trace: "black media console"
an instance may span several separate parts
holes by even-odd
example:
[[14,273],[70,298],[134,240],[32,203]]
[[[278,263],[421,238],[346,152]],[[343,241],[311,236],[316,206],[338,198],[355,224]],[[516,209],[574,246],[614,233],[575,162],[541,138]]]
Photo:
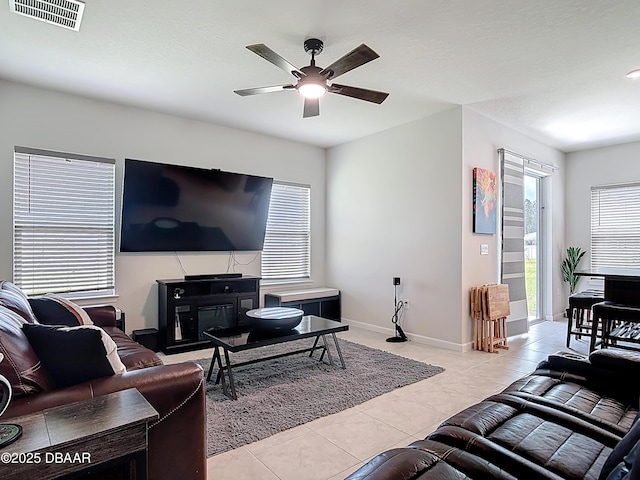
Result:
[[211,347],[211,343],[202,334],[203,330],[214,329],[223,332],[248,323],[246,312],[259,306],[259,277],[243,276],[239,274],[213,275],[192,276],[187,279],[165,280],[155,280],[158,284],[158,303],[159,347],[166,354]]

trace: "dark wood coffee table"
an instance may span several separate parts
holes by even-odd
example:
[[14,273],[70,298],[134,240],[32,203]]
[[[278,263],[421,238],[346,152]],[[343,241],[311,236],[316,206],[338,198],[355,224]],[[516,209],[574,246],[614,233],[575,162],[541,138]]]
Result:
[[[271,332],[263,330],[246,329],[231,331],[221,331],[209,330],[202,333],[214,344],[214,351],[207,377],[208,382],[217,363],[219,368],[215,384],[222,382],[223,392],[232,399],[237,400],[237,395],[232,368],[253,364],[272,359],[309,352],[311,358],[316,351],[320,352],[319,361],[323,361],[326,353],[329,365],[334,365],[333,357],[328,347],[326,335],[332,336],[343,370],[346,366],[336,335],[337,332],[348,330],[348,325],[316,316],[304,316],[300,324],[294,329],[287,331],[275,331]],[[232,364],[230,360],[229,352],[238,352],[273,345],[291,342],[316,337],[312,347],[264,357],[248,361]],[[224,354],[225,362],[224,366],[222,361],[221,348]],[[230,391],[227,387],[226,376],[228,376]]]

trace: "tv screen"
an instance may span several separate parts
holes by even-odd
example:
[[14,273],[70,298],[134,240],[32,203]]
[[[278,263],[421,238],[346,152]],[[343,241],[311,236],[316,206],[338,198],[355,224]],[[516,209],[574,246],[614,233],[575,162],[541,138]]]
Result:
[[273,179],[269,178],[222,171],[125,159],[120,251],[126,252],[179,251],[262,251]]

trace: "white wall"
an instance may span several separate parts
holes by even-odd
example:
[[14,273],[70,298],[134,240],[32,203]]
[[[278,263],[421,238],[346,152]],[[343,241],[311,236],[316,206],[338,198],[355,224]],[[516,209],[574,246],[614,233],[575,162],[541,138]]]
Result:
[[[560,314],[565,310],[566,296],[563,291],[560,267],[564,250],[564,233],[565,205],[564,201],[565,155],[561,152],[545,145],[521,133],[496,122],[468,108],[464,108],[463,113],[463,208],[463,238],[462,242],[463,268],[462,288],[464,301],[462,306],[463,320],[468,313],[467,306],[470,286],[498,281],[498,264],[500,241],[498,236],[477,235],[472,233],[472,189],[473,167],[479,167],[499,171],[497,149],[502,147],[527,157],[558,167],[557,171],[545,179],[546,195],[543,202],[545,215],[551,215],[546,235],[549,255],[543,259],[544,267],[552,272],[550,284],[546,285],[545,295],[552,300],[545,305],[544,317],[550,319],[556,314]],[[464,338],[468,340],[472,338],[472,322],[470,318],[464,322]],[[480,256],[480,245],[483,243],[489,244],[489,256]]]
[[[5,226],[0,232],[0,279],[12,279],[12,171],[14,145],[106,157],[116,158],[117,209],[119,213],[124,158],[128,158],[212,168],[272,177],[285,181],[310,184],[312,189],[312,280],[319,285],[325,283],[325,256],[324,241],[325,219],[325,149],[206,123],[88,99],[0,80],[0,165],[4,173],[0,178],[0,223]],[[182,278],[183,273],[174,254],[145,254],[123,253],[116,256],[116,286],[118,297],[116,304],[127,313],[127,330],[157,326],[157,296],[156,279]],[[188,274],[226,272],[229,256],[225,253],[184,253],[179,255]],[[237,253],[237,260],[248,265],[237,266],[234,271],[254,275],[260,274],[260,258],[253,254]]]
[[[567,208],[566,231],[566,244],[580,247],[587,252],[580,266],[588,269],[590,265],[590,186],[635,182],[640,181],[640,142],[633,142],[614,146],[575,152],[567,154],[566,171],[566,194]],[[578,291],[593,287],[583,280],[578,285]]]
[[462,151],[461,108],[454,109],[330,149],[327,154],[327,280],[331,286],[341,289],[343,317],[353,322],[361,322],[377,330],[390,329],[394,303],[393,276],[401,277],[400,297],[410,300],[410,308],[405,314],[402,324],[406,333],[425,342],[453,348],[460,345],[462,336],[460,319],[461,289],[461,161]]
[[[546,202],[552,213],[548,235],[552,254],[547,260],[553,280],[548,293],[553,299],[548,312],[564,310],[564,299],[560,289],[560,251],[564,244],[564,209],[563,182],[564,154],[466,108],[458,107],[421,120],[385,131],[329,150],[327,168],[327,278],[329,283],[343,291],[343,316],[350,321],[375,330],[392,332],[393,295],[392,276],[403,278],[399,296],[410,300],[410,308],[403,321],[403,330],[417,341],[458,350],[470,349],[473,327],[469,312],[469,288],[474,285],[497,281],[499,240],[497,236],[472,234],[472,167],[498,170],[497,148],[503,147],[561,168],[548,181],[550,192]],[[481,243],[489,243],[489,255],[480,255]]]

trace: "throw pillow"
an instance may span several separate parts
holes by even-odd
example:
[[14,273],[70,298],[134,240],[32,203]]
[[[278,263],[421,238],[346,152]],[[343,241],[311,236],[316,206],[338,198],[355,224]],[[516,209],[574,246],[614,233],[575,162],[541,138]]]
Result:
[[0,281],[0,305],[5,307],[17,313],[27,321],[31,323],[35,322],[36,320],[27,298],[20,289],[11,283],[6,281]]
[[124,373],[126,369],[117,354],[117,347],[115,343],[103,329],[93,325],[85,325],[72,327],[31,324],[25,323],[22,328],[32,347],[40,359],[44,367],[58,387],[66,387],[94,379],[117,374]]
[[64,325],[68,326],[89,325],[93,324],[91,319],[84,309],[67,299],[58,295],[48,293],[38,298],[30,298],[29,303],[38,322],[47,325]]
[[0,363],[0,374],[7,378],[12,388],[14,397],[18,397],[48,390],[54,387],[53,381],[42,366],[41,362],[32,348],[22,329],[27,322],[22,316],[7,308],[0,306],[0,351],[5,357],[4,361]]
[[0,282],[0,289],[3,290],[7,290],[12,292],[22,297],[24,301],[28,301],[28,296],[16,285],[11,282],[3,280],[1,281]]

